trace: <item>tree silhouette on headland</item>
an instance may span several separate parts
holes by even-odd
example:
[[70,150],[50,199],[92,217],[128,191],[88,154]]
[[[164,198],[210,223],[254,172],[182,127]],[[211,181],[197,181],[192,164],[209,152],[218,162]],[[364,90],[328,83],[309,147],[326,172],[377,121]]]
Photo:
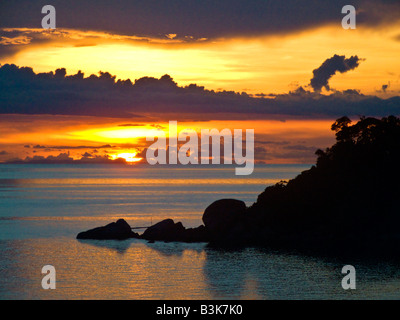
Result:
[[[345,255],[369,257],[380,255],[400,257],[400,212],[399,208],[400,184],[400,119],[394,116],[390,116],[380,119],[362,117],[355,125],[347,116],[336,120],[332,127],[336,134],[336,143],[330,148],[315,151],[318,156],[316,164],[290,181],[282,181],[265,189],[251,207],[247,208],[244,202],[233,199],[223,199],[215,201],[207,207],[203,215],[204,225],[191,229],[185,229],[180,222],[176,223],[169,218],[150,227],[141,235],[128,235],[148,240],[177,241],[193,242],[204,241],[217,246],[239,246],[256,245],[274,249],[323,254]],[[100,228],[93,229],[77,235],[78,238],[93,239],[109,239],[110,226]]]
[[316,151],[318,158],[315,166],[286,183],[279,183],[266,189],[259,195],[256,203],[248,209],[245,220],[248,228],[254,229],[252,239],[267,245],[287,246],[296,248],[321,249],[331,247],[342,250],[346,248],[359,249],[376,249],[380,242],[392,246],[396,238],[400,239],[399,185],[400,143],[400,119],[394,116],[379,119],[362,117],[355,125],[348,117],[339,118],[332,126],[332,130],[336,132],[336,142],[330,149]]

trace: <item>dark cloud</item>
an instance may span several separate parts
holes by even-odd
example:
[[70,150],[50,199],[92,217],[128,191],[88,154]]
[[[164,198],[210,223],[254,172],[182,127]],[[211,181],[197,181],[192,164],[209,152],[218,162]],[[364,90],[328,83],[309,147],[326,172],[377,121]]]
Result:
[[283,147],[288,150],[299,151],[304,151],[312,153],[314,151],[318,149],[318,148],[313,146],[295,145],[291,145]]
[[69,153],[61,153],[55,157],[51,155],[46,157],[42,156],[37,156],[29,157],[29,156],[24,159],[10,159],[4,163],[25,164],[31,164],[29,163],[38,164],[73,164],[90,163],[109,164],[118,163],[122,164],[126,164],[125,159],[120,159],[111,160],[107,155],[103,156],[91,155],[86,153],[79,159],[75,160],[71,157]]
[[[58,69],[54,72],[35,74],[31,68],[5,64],[0,67],[0,114],[39,114],[62,115],[79,115],[124,118],[129,119],[141,117],[145,119],[146,115],[158,116],[159,120],[206,119],[252,119],[291,116],[313,118],[331,118],[346,115],[386,116],[400,113],[400,97],[381,99],[375,96],[364,96],[356,90],[336,91],[329,95],[322,95],[317,92],[310,92],[301,87],[287,94],[271,95],[267,98],[257,98],[247,94],[228,91],[216,92],[194,84],[184,87],[178,86],[168,74],[159,79],[146,77],[137,80],[133,83],[129,80],[116,80],[116,77],[106,72],[100,72],[98,76],[94,75],[85,78],[82,72],[68,77],[64,68]],[[354,65],[359,59],[353,56],[350,61],[345,64]]]
[[[302,1],[294,0],[279,1],[271,0],[168,0],[122,0],[110,2],[109,0],[52,0],[51,4],[56,8],[57,16],[57,27],[105,31],[130,35],[136,35],[153,36],[167,38],[169,34],[177,34],[177,38],[189,39],[206,37],[207,38],[225,37],[235,35],[271,34],[295,32],[321,25],[336,23],[340,27],[342,15],[340,10],[349,1],[335,0],[306,0]],[[40,28],[42,19],[41,8],[49,2],[41,0],[34,1],[30,0],[1,0],[0,5],[1,18],[0,27],[19,27]],[[358,26],[371,26],[396,21],[400,16],[400,4],[398,0],[354,0],[350,3],[357,8],[357,20]]]
[[121,124],[117,126],[124,127],[135,127],[144,126],[141,124]]
[[68,38],[66,32],[60,31],[48,33],[43,32],[42,33],[43,29],[32,30],[24,28],[20,30],[10,29],[0,29],[0,58],[14,55],[14,54],[30,45],[36,45],[40,44],[47,43],[56,39],[63,40],[65,41]]
[[89,158],[93,157],[93,155],[87,152],[86,151],[83,155],[82,153],[82,158]]
[[[280,146],[277,144],[272,144],[266,147],[264,146],[255,146],[254,151],[255,161],[258,163],[268,163],[275,162],[279,162],[283,160],[287,162],[309,163],[313,163],[315,160],[315,152],[318,148],[312,146],[300,145],[294,145]],[[259,144],[257,141],[257,145]]]
[[346,59],[344,55],[340,56],[335,54],[334,56],[324,61],[320,67],[313,70],[313,77],[310,81],[311,86],[317,93],[324,87],[328,90],[330,90],[329,83],[329,79],[337,72],[344,73],[348,71],[352,70],[359,66],[359,62],[363,60],[357,57],[359,56],[352,56]]
[[[59,149],[97,149],[108,148],[112,148],[114,147],[108,144],[107,145],[93,146],[48,146],[36,145],[32,147],[35,149],[46,149],[50,150]],[[25,147],[27,147],[26,145]],[[29,145],[28,147],[30,147]]]
[[4,151],[0,151],[0,156],[6,155],[9,153],[7,152],[3,150]]
[[390,82],[387,84],[382,85],[382,91],[386,93],[386,91],[390,86]]
[[[139,127],[148,125],[146,124],[132,124],[129,123],[125,124],[121,124],[117,125],[120,127]],[[159,130],[165,129],[165,127],[161,125],[157,124],[150,124],[150,126]]]

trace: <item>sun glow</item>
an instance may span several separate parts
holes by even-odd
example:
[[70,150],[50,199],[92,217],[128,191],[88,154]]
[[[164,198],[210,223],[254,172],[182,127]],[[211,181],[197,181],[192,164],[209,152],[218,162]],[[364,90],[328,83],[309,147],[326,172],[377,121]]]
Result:
[[141,158],[136,158],[137,153],[121,153],[113,155],[110,156],[112,160],[117,160],[115,159],[121,158],[126,160],[126,162],[130,163],[137,162],[143,159]]
[[154,137],[158,136],[160,130],[158,130],[150,126],[145,125],[135,128],[108,127],[98,128],[94,128],[83,130],[69,132],[70,138],[74,139],[98,142],[114,143],[117,142],[121,143],[123,142],[127,143],[131,143],[138,139],[142,139],[146,137]]

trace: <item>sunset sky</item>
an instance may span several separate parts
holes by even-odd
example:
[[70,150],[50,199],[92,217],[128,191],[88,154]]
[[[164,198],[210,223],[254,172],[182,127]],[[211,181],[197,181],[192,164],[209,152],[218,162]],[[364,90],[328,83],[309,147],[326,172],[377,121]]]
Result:
[[138,160],[148,146],[145,137],[161,130],[168,131],[168,120],[178,120],[179,129],[192,128],[199,132],[203,128],[255,129],[255,161],[270,163],[313,163],[315,149],[328,147],[335,139],[329,127],[335,119],[344,115],[356,119],[360,116],[400,115],[400,1],[353,1],[357,14],[357,29],[343,30],[341,8],[348,3],[339,1],[264,1],[260,0],[180,1],[51,1],[56,10],[56,30],[41,29],[41,8],[48,3],[43,1],[4,1],[0,4],[0,160],[21,159],[29,161],[32,157],[115,158],[122,157],[129,161]]

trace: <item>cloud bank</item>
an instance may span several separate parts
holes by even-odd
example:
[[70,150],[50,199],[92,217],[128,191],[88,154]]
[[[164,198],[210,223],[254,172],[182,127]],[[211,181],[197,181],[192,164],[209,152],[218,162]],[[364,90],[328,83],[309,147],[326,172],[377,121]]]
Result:
[[22,160],[21,158],[9,159],[3,163],[22,164],[28,164],[26,163],[35,164],[126,164],[126,160],[121,158],[115,159],[116,160],[110,159],[107,155],[101,156],[97,155],[93,155],[88,153],[83,154],[80,159],[73,159],[69,153],[61,153],[56,156],[50,155],[46,157],[42,156],[37,156],[29,157],[29,156]]
[[[250,118],[270,118],[274,116],[290,116],[310,118],[333,118],[345,115],[387,116],[400,114],[400,97],[396,96],[388,99],[382,99],[375,96],[365,96],[355,90],[337,91],[329,95],[307,91],[301,87],[287,94],[269,95],[262,97],[255,97],[243,92],[222,91],[218,92],[193,84],[183,87],[179,86],[168,74],[159,78],[145,77],[135,80],[116,80],[116,76],[100,71],[99,75],[91,75],[87,77],[80,71],[76,74],[67,76],[64,67],[53,72],[36,74],[31,68],[5,64],[0,67],[0,114],[37,114],[90,116],[124,118],[128,119],[151,114],[165,120],[170,120],[173,113],[176,120],[193,119],[232,119],[232,117],[239,119]],[[332,69],[326,68],[330,70],[321,72],[323,76],[315,78],[319,84],[325,81]],[[359,60],[356,56],[342,61],[351,60],[351,66]],[[328,58],[319,69],[324,69]]]

